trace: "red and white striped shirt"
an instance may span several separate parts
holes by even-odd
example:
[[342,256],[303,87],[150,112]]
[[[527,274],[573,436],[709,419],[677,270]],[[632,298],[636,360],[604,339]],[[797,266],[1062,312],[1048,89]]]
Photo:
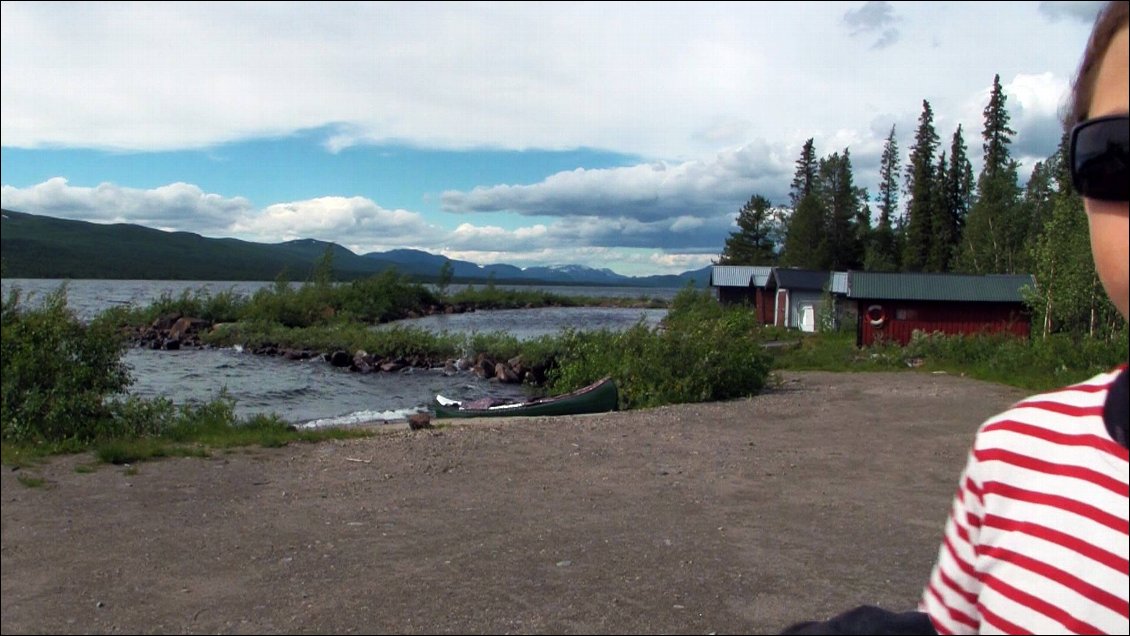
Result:
[[1130,626],[1130,485],[1127,448],[1113,440],[1104,421],[1104,403],[1121,368],[1073,386],[1023,400],[1009,410],[986,421],[979,430],[950,512],[939,554],[918,609],[929,615],[939,633],[1128,633]]

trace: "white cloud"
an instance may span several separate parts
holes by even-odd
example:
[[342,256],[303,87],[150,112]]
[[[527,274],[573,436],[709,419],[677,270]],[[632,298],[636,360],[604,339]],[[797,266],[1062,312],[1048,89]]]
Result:
[[662,254],[654,253],[649,255],[648,260],[655,265],[667,271],[684,271],[702,268],[712,263],[716,255],[688,254]]
[[[3,3],[1,26],[2,139],[8,147],[185,148],[341,125],[325,143],[331,151],[367,141],[398,141],[424,147],[601,148],[675,161],[713,155],[721,142],[732,147],[760,137],[772,144],[797,144],[815,132],[865,126],[876,112],[914,111],[921,98],[936,100],[939,112],[993,75],[1049,72],[1062,79],[1072,73],[1087,25],[1077,20],[1051,22],[1026,3],[868,3],[845,11],[844,4],[771,2],[706,5],[699,3],[220,3],[24,3]],[[1059,5],[1044,4],[1043,15],[1061,15]],[[875,50],[850,32],[877,38]]]
[[21,211],[33,211],[38,214],[103,223],[133,223],[161,229],[172,229],[216,235],[228,230],[231,219],[250,213],[252,205],[242,197],[228,198],[206,193],[195,185],[176,183],[148,190],[122,187],[111,183],[103,183],[95,187],[83,187],[71,186],[66,179],[57,177],[31,187],[22,189],[4,185],[0,195],[3,208]]
[[418,213],[401,210],[388,210],[363,197],[321,197],[310,200],[270,205],[260,212],[243,216],[232,223],[230,230],[234,235],[253,237],[257,240],[282,241],[303,238],[313,238],[332,241],[346,241],[357,245],[394,243],[408,241],[415,242],[435,233],[436,228],[428,224]]
[[698,217],[684,215],[675,219],[670,226],[671,231],[676,232],[684,232],[700,228],[707,222],[703,219]]
[[554,174],[536,184],[481,186],[467,192],[449,191],[442,194],[443,209],[452,212],[476,212],[509,211],[524,215],[564,217],[617,214],[644,222],[717,214],[724,211],[734,211],[755,191],[778,201],[784,201],[791,178],[793,158],[785,158],[763,143],[753,143],[735,150],[725,151],[706,161],[692,161],[670,164],[662,162],[607,169],[579,169]]

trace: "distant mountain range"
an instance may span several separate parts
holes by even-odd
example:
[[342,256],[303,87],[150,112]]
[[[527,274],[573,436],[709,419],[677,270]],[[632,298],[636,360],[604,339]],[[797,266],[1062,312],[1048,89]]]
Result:
[[366,277],[392,268],[421,282],[435,282],[445,261],[451,264],[454,283],[543,284],[662,287],[681,287],[692,281],[700,288],[708,286],[710,266],[676,275],[624,276],[608,270],[576,265],[522,268],[504,264],[480,265],[412,249],[357,254],[338,244],[306,238],[272,245],[232,239],[214,239],[187,232],[169,232],[132,224],[99,224],[3,210],[0,225],[0,256],[3,278],[209,280],[275,280],[281,276],[290,280],[307,280],[329,246],[333,251],[333,266],[336,277],[345,280]]

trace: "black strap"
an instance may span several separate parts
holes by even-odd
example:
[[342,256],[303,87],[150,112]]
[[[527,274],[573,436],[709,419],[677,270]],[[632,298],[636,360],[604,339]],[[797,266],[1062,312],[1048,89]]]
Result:
[[1122,370],[1110,387],[1103,411],[1104,423],[1113,440],[1125,447],[1130,448],[1130,397],[1130,368]]
[[937,634],[927,614],[915,611],[897,613],[874,606],[864,605],[848,611],[824,621],[812,621],[795,624],[785,629],[781,634],[794,635],[871,635],[881,636],[902,634],[912,636]]

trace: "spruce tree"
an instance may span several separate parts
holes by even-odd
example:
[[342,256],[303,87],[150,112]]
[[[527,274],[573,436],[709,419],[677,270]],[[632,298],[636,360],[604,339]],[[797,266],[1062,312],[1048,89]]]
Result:
[[835,153],[820,161],[817,191],[820,195],[826,215],[825,222],[825,231],[822,241],[821,252],[826,260],[820,265],[821,269],[843,270],[859,268],[862,261],[862,250],[859,241],[857,222],[860,209],[860,189],[854,185],[852,168],[849,149],[845,149],[842,155]]
[[971,164],[968,158],[961,125],[959,124],[951,140],[949,164],[944,185],[945,192],[943,209],[952,228],[949,260],[946,269],[954,269],[957,255],[961,242],[968,214],[973,201],[975,183]]
[[1054,171],[1056,170],[1055,162],[1058,155],[1055,155],[1043,162],[1037,162],[1024,189],[1021,205],[1024,211],[1022,217],[1027,219],[1028,225],[1025,235],[1025,245],[1029,252],[1034,247],[1036,239],[1051,217],[1056,195]]
[[877,226],[871,234],[864,266],[867,271],[897,271],[900,261],[895,232],[895,221],[898,210],[898,193],[900,169],[898,148],[895,133],[895,126],[892,125],[881,156],[879,190],[876,199],[879,215]]
[[739,229],[728,236],[718,263],[722,265],[773,265],[776,261],[776,247],[773,240],[772,216],[770,200],[755,193],[739,211],[736,221]]
[[933,193],[935,186],[934,154],[939,142],[939,138],[933,126],[933,113],[928,101],[923,100],[923,108],[907,168],[907,192],[909,199],[907,210],[907,222],[902,263],[903,269],[910,271],[921,271],[926,268],[929,256],[933,226],[933,210],[936,200]]
[[813,192],[816,183],[818,167],[814,147],[814,138],[809,138],[803,146],[801,155],[796,162],[796,167],[790,191],[790,204],[794,210],[798,207],[800,200]]
[[872,224],[872,211],[869,204],[870,196],[866,188],[859,188],[858,193],[858,210],[854,224],[855,228],[855,244],[857,252],[857,262],[849,269],[860,269],[865,268],[874,231]]
[[1010,128],[1005,96],[997,74],[994,81],[989,103],[984,110],[983,148],[984,164],[977,183],[977,198],[970,210],[960,252],[959,269],[976,273],[1016,273],[1025,262],[1024,245],[1028,223],[1022,217],[1023,209],[1018,205],[1020,192],[1017,183],[1017,164],[1011,157],[1008,147],[1015,132]]
[[946,153],[942,151],[937,164],[933,182],[935,186],[931,192],[931,225],[932,229],[924,271],[933,272],[946,272],[955,240],[955,228],[945,204],[945,185],[948,177]]
[[823,250],[825,243],[823,239],[826,226],[826,214],[819,195],[814,192],[801,198],[794,210],[790,222],[783,252],[780,259],[782,265],[810,269],[823,269],[827,260]]

